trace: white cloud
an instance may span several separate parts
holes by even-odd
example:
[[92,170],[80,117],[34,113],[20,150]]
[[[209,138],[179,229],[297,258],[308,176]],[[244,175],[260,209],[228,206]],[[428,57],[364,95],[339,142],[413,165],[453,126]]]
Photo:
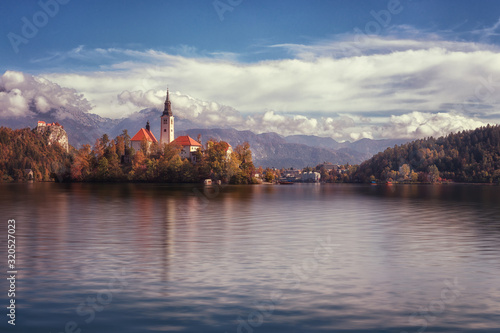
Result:
[[[398,52],[438,49],[443,49],[453,52],[471,52],[488,50],[493,51],[499,51],[498,47],[487,44],[443,40],[434,34],[427,34],[423,35],[416,32],[411,32],[416,35],[415,38],[399,38],[392,36],[383,36],[359,34],[345,34],[338,37],[334,40],[325,40],[317,42],[313,44],[293,44],[289,43],[272,45],[271,48],[280,48],[285,50],[297,58],[310,61],[311,60],[324,57],[337,59],[342,58],[349,58],[359,56],[365,56],[387,54]],[[396,34],[402,27],[394,27]],[[408,36],[408,30],[404,33]]]
[[[237,62],[238,55],[212,53],[200,52],[187,46],[182,47],[183,55],[172,55],[152,50],[142,51],[118,49],[88,49],[80,47],[58,57],[104,63],[98,71],[67,73],[63,71],[43,74],[34,78],[21,73],[7,72],[1,82],[5,87],[0,97],[3,113],[16,114],[27,111],[26,105],[35,105],[40,112],[47,112],[50,108],[71,105],[85,105],[85,110],[90,109],[87,99],[93,106],[91,111],[100,115],[119,118],[148,107],[162,108],[167,86],[170,87],[175,116],[191,120],[201,126],[232,127],[260,132],[274,131],[284,135],[295,134],[313,134],[332,137],[338,140],[355,140],[363,138],[402,137],[412,138],[432,135],[483,124],[476,116],[496,116],[500,100],[500,50],[488,44],[483,44],[440,40],[437,36],[430,35],[407,38],[344,35],[337,39],[309,45],[283,44],[270,47],[287,49],[295,58],[249,63]],[[76,99],[77,92],[82,93],[85,99]]]
[[[296,134],[329,136],[341,140],[355,140],[363,138],[373,138],[370,129],[365,128],[362,130],[359,126],[359,122],[367,120],[356,116],[351,117],[345,116],[335,118],[329,117],[321,117],[317,118],[300,115],[294,115],[279,113],[273,110],[245,115],[231,107],[214,102],[204,101],[176,92],[171,92],[170,96],[176,117],[187,119],[200,126],[215,127],[231,127],[241,130],[251,130],[256,133],[275,132],[284,135],[292,135]],[[153,98],[163,103],[166,91],[148,91],[148,95],[137,90],[136,92],[123,92],[119,97],[121,103],[130,103],[139,107],[147,106]]]
[[[288,114],[272,110],[244,115],[232,107],[211,101],[204,101],[179,92],[171,92],[170,96],[177,117],[187,119],[200,126],[215,127],[232,127],[242,130],[251,130],[257,133],[274,132],[284,135],[304,134],[331,137],[340,141],[346,140],[353,141],[365,138],[413,138],[444,135],[448,133],[475,128],[486,124],[481,121],[454,112],[448,113],[425,113],[416,111],[398,116],[391,116],[385,123],[375,124],[369,119],[353,114],[334,117],[316,117]],[[82,107],[84,111],[90,109],[88,103],[72,89],[64,88],[47,80],[17,72],[7,72],[1,77],[0,86],[4,92],[0,92],[0,104],[1,116],[23,116],[30,113],[30,103],[41,113],[56,109],[62,120],[70,114],[64,111]],[[164,102],[166,90],[152,90],[145,91],[125,91],[117,96],[118,105],[127,105],[132,109],[156,106]]]
[[29,108],[27,100],[23,96],[21,90],[17,89],[13,89],[8,92],[0,92],[0,117],[14,116],[15,117],[22,116],[28,113],[28,108]]
[[487,125],[485,122],[453,113],[424,113],[415,111],[410,113],[398,116],[391,116],[389,123],[378,128],[381,136],[389,138],[409,138],[438,137],[446,135],[453,132],[455,133],[460,131],[474,129],[478,127]]
[[[231,106],[244,113],[262,112],[268,110],[306,115],[310,112],[329,114],[346,112],[350,113],[385,110],[396,110],[409,112],[413,110],[430,111],[440,110],[443,104],[457,104],[476,97],[477,86],[491,75],[496,81],[500,76],[500,52],[487,45],[470,43],[411,40],[397,40],[375,37],[366,37],[355,46],[365,54],[358,56],[335,58],[335,49],[340,47],[343,42],[333,41],[328,46],[320,45],[305,46],[313,56],[309,59],[298,58],[246,63],[209,58],[191,58],[176,56],[150,50],[144,52],[114,49],[89,52],[89,58],[101,53],[104,58],[111,56],[131,59],[126,61],[120,61],[98,72],[71,73],[47,73],[43,76],[61,85],[73,88],[81,92],[96,106],[94,112],[106,116],[119,117],[136,111],[131,104],[122,102],[124,94],[146,94],[150,91],[164,91],[167,85],[176,90],[203,100],[208,100]],[[497,107],[498,86],[487,104]],[[160,100],[151,96],[148,103],[157,103],[157,108],[161,106]]]
[[470,34],[477,35],[478,35],[480,40],[484,42],[488,42],[491,38],[499,35],[498,29],[500,28],[500,18],[495,24],[490,27],[486,27],[481,29],[473,30]]
[[6,71],[0,78],[0,118],[11,117],[18,117],[32,114],[35,110],[41,113],[45,113],[51,110],[66,110],[70,111],[74,110],[87,111],[91,109],[89,102],[85,99],[73,89],[64,88],[48,80],[20,72],[12,71]]

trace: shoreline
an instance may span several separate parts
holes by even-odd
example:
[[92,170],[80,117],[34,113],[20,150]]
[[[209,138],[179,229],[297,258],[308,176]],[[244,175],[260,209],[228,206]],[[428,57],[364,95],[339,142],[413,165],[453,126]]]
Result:
[[[278,183],[265,182],[248,184],[231,184],[227,183],[217,184],[211,184],[207,185],[201,182],[190,182],[178,183],[138,181],[87,181],[83,182],[75,181],[65,181],[61,182],[53,180],[55,181],[20,181],[0,182],[0,184],[44,184],[48,183],[71,184],[152,184],[175,185],[197,185],[209,187],[214,186],[223,186],[242,185],[246,186],[265,185],[282,185]],[[405,185],[465,185],[500,186],[500,183],[489,183],[467,182],[438,182],[434,183],[428,182],[417,182],[409,183],[401,182],[383,183],[385,182],[377,183],[349,182],[294,182],[293,185],[298,184],[354,184],[359,185],[382,186]]]

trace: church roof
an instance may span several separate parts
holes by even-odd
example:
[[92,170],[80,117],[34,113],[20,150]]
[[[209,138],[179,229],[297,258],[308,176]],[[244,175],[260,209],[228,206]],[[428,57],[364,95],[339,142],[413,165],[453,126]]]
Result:
[[141,141],[144,139],[146,139],[146,141],[153,142],[158,142],[153,133],[147,129],[141,128],[134,136],[131,140],[132,141]]
[[197,146],[201,147],[202,145],[198,142],[192,138],[187,135],[183,136],[178,136],[173,142],[176,144],[183,146]]

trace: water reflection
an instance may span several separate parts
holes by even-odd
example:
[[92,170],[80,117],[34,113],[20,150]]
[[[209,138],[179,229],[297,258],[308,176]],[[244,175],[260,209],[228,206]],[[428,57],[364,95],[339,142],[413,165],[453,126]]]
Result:
[[[200,332],[235,332],[245,324],[255,332],[305,331],[310,332],[415,332],[425,323],[428,331],[472,332],[476,329],[497,329],[500,306],[499,213],[500,187],[452,185],[424,186],[307,185],[279,186],[227,186],[220,190],[193,186],[173,186],[150,184],[38,184],[1,184],[0,208],[5,215],[18,220],[21,311],[19,322],[23,332],[62,331],[67,321],[75,321],[82,330],[93,332],[136,332],[159,331]],[[89,323],[76,311],[81,303],[107,289],[111,279],[124,269],[126,273],[127,288],[112,291],[112,301],[96,314],[96,319]],[[412,314],[440,299],[446,281],[456,279],[466,290],[438,315],[412,318]],[[260,322],[249,322],[247,317],[272,300],[273,307]],[[320,244],[328,244],[332,250],[326,261],[315,262],[315,252]]]

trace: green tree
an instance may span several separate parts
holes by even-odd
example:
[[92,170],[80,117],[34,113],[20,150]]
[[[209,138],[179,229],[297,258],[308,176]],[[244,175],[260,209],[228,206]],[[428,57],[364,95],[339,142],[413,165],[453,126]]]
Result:
[[100,181],[104,181],[109,180],[109,163],[107,158],[105,157],[103,157],[99,159],[97,170],[95,178]]
[[430,166],[428,170],[429,176],[429,180],[433,183],[438,181],[440,177],[440,174],[438,169],[436,165],[435,166],[434,164]]

